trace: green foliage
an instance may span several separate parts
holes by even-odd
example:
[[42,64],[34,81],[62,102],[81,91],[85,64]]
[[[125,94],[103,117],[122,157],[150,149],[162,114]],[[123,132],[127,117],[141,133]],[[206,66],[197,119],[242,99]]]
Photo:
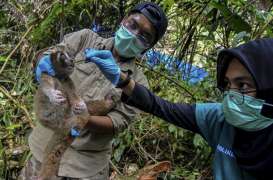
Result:
[[47,37],[52,37],[56,39],[58,39],[56,36],[56,32],[53,30],[56,30],[55,27],[58,22],[60,18],[60,15],[62,11],[61,3],[60,5],[59,3],[55,5],[54,6],[49,14],[41,23],[32,33],[32,42],[36,44],[43,43],[43,44],[39,46],[45,46],[45,44],[48,44],[53,40]]
[[217,9],[218,9],[223,16],[225,20],[225,21],[231,29],[237,33],[239,33],[243,31],[250,32],[251,30],[251,26],[243,19],[237,14],[232,12],[225,4],[218,2],[214,1],[210,3],[210,7],[211,6]]
[[0,30],[3,26],[4,28],[7,22],[7,18],[5,12],[2,10],[0,10]]
[[[16,61],[12,60],[7,67],[11,68],[5,72],[5,79],[0,78],[0,112],[5,112],[0,114],[0,177],[7,179],[17,179],[19,169],[23,166],[29,152],[28,151],[26,136],[30,130],[30,123],[29,119],[34,117],[28,117],[24,110],[25,106],[29,112],[32,107],[34,88],[32,84],[32,74],[30,74],[31,70],[27,64],[22,65],[24,68],[17,66]],[[2,59],[7,59],[0,56],[0,64]]]
[[[103,24],[113,30],[115,29],[118,21],[119,17],[118,9],[115,4],[117,4],[117,0],[110,3],[106,0],[101,1],[93,0],[86,1],[82,0],[72,0],[71,3],[68,3],[63,6],[60,2],[54,3],[48,15],[42,21],[39,26],[34,29],[31,35],[32,39],[32,43],[37,45],[39,48],[43,48],[51,44],[55,44],[59,42],[60,37],[60,33],[61,23],[64,27],[64,33],[66,34],[76,30],[79,30],[83,28],[90,28],[92,23],[95,18],[99,17],[100,19],[103,18]],[[62,14],[64,11],[64,17]],[[64,7],[63,12],[62,7]]]

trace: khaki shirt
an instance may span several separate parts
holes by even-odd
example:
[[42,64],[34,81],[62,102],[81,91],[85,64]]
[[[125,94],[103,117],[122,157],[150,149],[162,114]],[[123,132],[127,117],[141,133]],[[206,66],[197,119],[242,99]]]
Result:
[[[65,153],[61,161],[58,175],[67,177],[82,178],[94,175],[106,167],[111,156],[111,140],[113,139],[113,135],[99,133],[101,134],[92,133],[87,129],[80,138],[79,136],[72,144]],[[94,63],[83,63],[81,64],[76,64],[75,69],[71,77],[76,87],[78,94],[86,101],[90,100],[103,99],[109,92],[117,98],[114,99],[120,99],[121,94],[121,90],[114,88],[112,84],[107,80]],[[76,62],[81,61],[85,59],[84,52],[85,48],[104,49],[111,50],[113,47],[113,38],[105,39],[88,29],[83,30],[66,35],[63,42],[59,44],[65,47],[70,56],[74,57]],[[123,130],[128,126],[128,125],[140,111],[119,101],[116,106],[111,112],[107,114],[112,120],[115,134]],[[40,161],[42,161],[45,148],[54,131],[46,128],[37,122],[37,126],[33,130],[29,138],[29,145],[34,157]],[[130,69],[133,73],[132,78],[139,83],[145,86],[149,86],[147,80],[143,73],[136,66],[134,60],[124,63],[120,63],[121,70],[126,70]]]

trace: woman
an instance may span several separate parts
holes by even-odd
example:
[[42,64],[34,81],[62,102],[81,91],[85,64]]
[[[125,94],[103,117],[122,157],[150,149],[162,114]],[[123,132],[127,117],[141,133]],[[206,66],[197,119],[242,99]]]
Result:
[[225,49],[219,53],[217,63],[217,84],[219,88],[224,94],[224,98],[222,103],[208,103],[186,104],[172,103],[164,100],[156,96],[146,88],[138,84],[127,75],[120,71],[111,53],[106,51],[90,51],[86,52],[86,58],[88,62],[94,62],[106,76],[111,81],[119,76],[119,86],[123,91],[121,99],[126,103],[136,107],[146,112],[150,113],[178,126],[192,131],[201,134],[215,152],[213,167],[215,179],[227,179],[231,180],[242,179],[273,179],[273,73],[273,39],[259,39],[242,45],[235,48]]

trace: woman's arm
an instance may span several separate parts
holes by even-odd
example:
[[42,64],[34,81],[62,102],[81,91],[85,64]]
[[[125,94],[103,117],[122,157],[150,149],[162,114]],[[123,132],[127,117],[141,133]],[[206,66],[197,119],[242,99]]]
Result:
[[[172,103],[161,98],[155,95],[145,87],[137,83],[131,79],[127,86],[122,88],[123,92],[121,98],[122,101],[127,104],[138,108],[145,112],[152,114],[169,122],[180,127],[190,130],[194,132],[199,133],[199,129],[196,123],[195,112],[195,105],[186,104],[178,103]],[[121,79],[126,79],[127,74],[121,73]]]
[[195,105],[184,104],[172,103],[165,100],[155,95],[146,88],[138,84],[133,80],[127,81],[127,74],[122,72],[117,64],[115,59],[110,51],[100,51],[89,49],[85,50],[86,56],[86,61],[95,63],[103,73],[114,85],[122,88],[123,92],[122,97],[122,101],[129,105],[134,106],[146,112],[150,113],[163,119],[176,125],[195,132],[200,132],[197,125],[195,115]]

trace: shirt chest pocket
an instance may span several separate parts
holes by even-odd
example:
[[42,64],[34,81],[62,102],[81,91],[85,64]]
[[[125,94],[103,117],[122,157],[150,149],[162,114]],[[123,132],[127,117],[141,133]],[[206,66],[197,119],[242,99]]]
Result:
[[[104,99],[106,95],[110,94],[112,85],[108,81],[108,80],[98,77],[92,85],[92,86],[85,94],[86,98],[84,99],[89,100],[100,100]],[[101,76],[103,76],[102,74]]]
[[83,95],[94,83],[96,79],[96,68],[94,64],[88,63],[84,63],[82,64],[77,64],[75,67],[74,71],[71,76],[70,76],[75,85],[77,92],[81,95]]
[[104,76],[100,71],[95,64],[91,63],[85,63],[83,64],[78,64],[75,68],[75,70],[71,77],[75,84],[78,92],[84,99],[85,100],[99,100],[104,99],[104,98],[109,92],[112,86],[110,82]]

